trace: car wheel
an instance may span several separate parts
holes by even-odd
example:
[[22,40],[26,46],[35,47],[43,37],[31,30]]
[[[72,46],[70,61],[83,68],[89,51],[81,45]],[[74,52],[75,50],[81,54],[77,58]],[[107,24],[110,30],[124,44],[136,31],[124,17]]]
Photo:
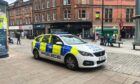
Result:
[[78,69],[78,63],[75,57],[73,56],[68,56],[67,58],[66,56],[65,63],[66,67],[69,69],[74,70]]
[[33,51],[34,57],[35,59],[39,59],[40,58],[39,54],[40,53],[36,50]]

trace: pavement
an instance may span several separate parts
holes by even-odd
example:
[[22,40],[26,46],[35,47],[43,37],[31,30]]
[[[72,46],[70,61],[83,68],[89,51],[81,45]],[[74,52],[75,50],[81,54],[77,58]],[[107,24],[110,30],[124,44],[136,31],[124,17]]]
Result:
[[[114,47],[105,46],[101,46],[104,47],[107,52],[108,56],[108,63],[106,69],[114,71],[123,73],[132,75],[137,76],[139,76],[140,78],[140,65],[139,67],[140,63],[140,46],[135,47],[138,49],[134,50],[133,49],[133,44],[132,46],[133,39],[124,39],[122,40],[123,44],[122,44],[120,49],[118,46],[118,44],[114,44]],[[100,41],[93,42],[90,40],[85,40],[87,41],[94,44],[99,45],[100,45]]]
[[[105,65],[101,67],[92,69],[80,69],[76,71],[73,71],[68,69],[62,64],[43,59],[37,60],[34,59],[32,54],[31,51],[31,40],[26,39],[22,39],[21,44],[22,45],[10,44],[9,47],[9,52],[10,56],[7,58],[0,59],[0,84],[140,84],[140,58],[140,51],[138,50],[134,51],[130,45],[132,40],[125,40],[124,43],[121,48],[113,47],[106,47],[102,46],[106,49],[108,56],[108,63]],[[99,45],[99,42],[95,42],[87,41],[98,45]]]

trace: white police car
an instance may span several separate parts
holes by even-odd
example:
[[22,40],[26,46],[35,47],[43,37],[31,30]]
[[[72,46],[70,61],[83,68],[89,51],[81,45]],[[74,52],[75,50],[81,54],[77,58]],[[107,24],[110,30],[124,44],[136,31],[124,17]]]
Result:
[[104,49],[99,46],[93,45],[95,44],[90,44],[82,40],[76,36],[69,34],[46,34],[36,37],[32,42],[32,51],[35,59],[37,59],[41,57],[46,58],[50,60],[56,61],[62,63],[63,63],[68,67],[66,68],[72,69],[83,68],[92,68],[97,67],[103,65],[106,61],[106,53]]

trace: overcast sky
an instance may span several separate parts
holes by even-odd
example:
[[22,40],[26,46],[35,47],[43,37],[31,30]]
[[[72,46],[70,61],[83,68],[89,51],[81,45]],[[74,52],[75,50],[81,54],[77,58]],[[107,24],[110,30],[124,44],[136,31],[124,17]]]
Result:
[[[4,0],[6,1],[10,4],[16,1],[17,0]],[[26,1],[28,0],[23,0]]]

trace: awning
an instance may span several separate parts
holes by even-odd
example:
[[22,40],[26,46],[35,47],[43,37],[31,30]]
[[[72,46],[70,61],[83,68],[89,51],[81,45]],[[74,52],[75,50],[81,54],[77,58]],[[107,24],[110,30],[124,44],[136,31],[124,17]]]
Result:
[[[106,33],[113,33],[117,34],[118,32],[118,28],[103,28],[103,32]],[[96,34],[97,33],[101,34],[102,29],[101,28],[97,28],[96,30]]]

